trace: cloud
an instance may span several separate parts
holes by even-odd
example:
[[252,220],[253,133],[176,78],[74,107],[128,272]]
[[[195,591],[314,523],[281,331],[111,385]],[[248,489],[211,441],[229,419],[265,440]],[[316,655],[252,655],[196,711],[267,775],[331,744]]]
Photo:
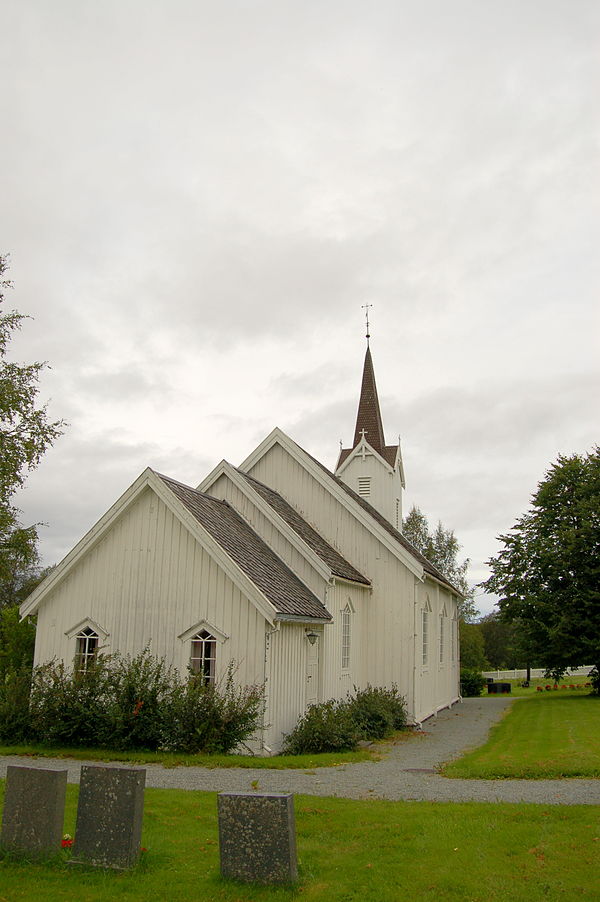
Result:
[[594,1],[538,0],[487,5],[473,0],[379,3],[371,10],[359,2],[245,4],[230,0],[214,6],[177,0],[170,4],[30,0],[7,5],[3,65],[1,171],[5,174],[0,221],[16,287],[6,302],[34,316],[12,344],[17,360],[50,360],[39,393],[71,427],[28,482],[24,499],[30,519],[50,522],[44,544],[51,560],[98,516],[148,463],[195,485],[222,456],[236,464],[277,424],[331,467],[353,433],[364,348],[361,305],[370,302],[375,366],[388,442],[401,431],[410,499],[454,529],[480,570],[496,536],[520,513],[542,472],[559,451],[586,450],[596,438],[592,415],[598,394],[600,264],[595,245],[599,212],[597,170],[599,5]]
[[24,489],[14,500],[22,512],[22,522],[28,525],[33,522],[39,523],[40,549],[44,565],[57,563],[112,505],[147,466],[194,486],[216,462],[200,452],[194,454],[191,450],[174,447],[167,449],[148,442],[125,444],[118,436],[105,433],[96,440],[72,436],[59,440],[55,447],[47,452],[38,470],[29,476]]

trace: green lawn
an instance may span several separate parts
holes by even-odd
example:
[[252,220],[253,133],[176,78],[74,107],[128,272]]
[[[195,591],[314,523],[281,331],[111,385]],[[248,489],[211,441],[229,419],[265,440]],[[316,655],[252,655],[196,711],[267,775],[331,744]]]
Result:
[[[224,902],[244,902],[248,900],[306,900],[310,902],[398,902],[402,899],[468,902],[533,902],[600,898],[600,870],[598,863],[600,832],[598,809],[590,806],[557,806],[497,804],[358,801],[300,796],[295,798],[300,881],[297,887],[270,888],[247,886],[219,878],[216,797],[213,793],[147,789],[142,844],[147,847],[141,864],[131,873],[120,874],[68,869],[63,859],[51,864],[24,863],[0,857],[0,902],[75,900],[79,902],[187,902],[191,899]],[[74,832],[77,787],[69,786],[65,830]]]
[[[564,695],[569,691],[568,687],[574,685],[579,695],[589,694],[591,684],[589,678],[585,673],[580,675],[573,675],[566,677],[557,684],[559,688],[555,691],[552,687],[547,693],[545,687],[547,686],[554,687],[554,681],[550,679],[538,678],[533,678],[530,682],[530,686],[526,688],[520,686],[524,679],[511,679],[507,680],[501,679],[500,682],[507,682],[511,684],[511,695],[518,697],[528,697],[542,695],[538,690],[538,686],[547,694],[553,693]],[[483,695],[492,699],[498,696],[487,694],[487,689],[484,688]],[[566,685],[566,689],[561,688]]]
[[574,777],[600,778],[600,698],[566,690],[537,693],[534,689],[535,695],[527,700],[518,700],[508,709],[505,717],[492,728],[488,742],[445,766],[441,772],[446,776],[459,778],[517,778],[532,779]]
[[[78,760],[88,760],[128,762],[132,764],[161,764],[166,767],[191,766],[217,768],[304,769],[312,769],[320,767],[329,767],[369,760],[379,760],[379,753],[374,749],[360,749],[353,751],[312,755],[281,755],[269,757],[231,754],[191,754],[145,751],[141,750],[120,752],[108,749],[55,747],[44,745],[0,745],[0,756],[16,755],[30,757],[72,758]],[[409,737],[413,734],[409,731],[405,731],[401,734],[396,734],[394,738],[398,739],[400,735]]]

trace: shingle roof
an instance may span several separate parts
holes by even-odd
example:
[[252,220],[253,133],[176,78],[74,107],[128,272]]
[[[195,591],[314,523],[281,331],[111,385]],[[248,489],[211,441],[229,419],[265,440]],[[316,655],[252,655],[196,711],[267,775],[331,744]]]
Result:
[[277,614],[331,620],[331,616],[322,603],[252,529],[228,503],[207,495],[161,474],[157,474],[166,486],[224,550],[273,605]]
[[308,524],[302,517],[279,493],[238,469],[240,474],[249,484],[271,507],[330,568],[334,576],[353,581],[366,585],[370,585],[370,580],[365,577]]
[[352,447],[341,449],[336,469],[338,469],[351,452],[360,443],[363,433],[368,444],[376,451],[394,468],[398,449],[397,445],[387,446],[385,442],[383,426],[370,348],[367,347],[364,363],[361,390]]
[[383,426],[379,404],[370,347],[367,347],[364,364],[361,390],[353,443],[354,448],[360,441],[362,432],[364,429],[366,439],[371,446],[380,453],[385,446]]
[[[393,468],[395,467],[396,460],[398,449],[398,445],[386,446],[381,449],[380,453],[384,460]],[[352,452],[355,448],[349,448],[345,449],[343,447],[340,451],[340,455],[336,466],[336,470],[339,469],[346,459]]]

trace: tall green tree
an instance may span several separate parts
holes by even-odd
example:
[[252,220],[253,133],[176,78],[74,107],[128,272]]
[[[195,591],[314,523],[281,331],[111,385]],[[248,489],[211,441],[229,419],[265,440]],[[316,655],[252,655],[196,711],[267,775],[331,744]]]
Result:
[[520,659],[518,652],[517,629],[517,624],[508,622],[502,618],[499,611],[495,611],[483,617],[478,624],[483,639],[485,656],[489,663],[491,669],[497,670],[512,669],[524,666],[529,662]]
[[427,518],[418,507],[413,505],[407,517],[403,519],[403,534],[457,589],[463,597],[459,604],[459,614],[464,623],[473,620],[477,613],[474,606],[474,589],[468,585],[467,574],[470,560],[459,561],[458,557],[461,547],[452,529],[446,529],[439,521],[433,533],[430,530]]
[[487,661],[485,653],[484,639],[480,628],[480,624],[472,623],[462,623],[460,629],[460,658],[461,670],[465,668],[468,669],[481,671],[485,669],[487,665]]
[[[14,580],[17,573],[27,574],[37,563],[37,530],[35,525],[23,526],[20,521],[20,511],[11,503],[15,493],[24,483],[27,473],[37,466],[43,454],[63,431],[63,421],[50,421],[46,407],[38,404],[39,377],[46,364],[42,362],[22,364],[10,360],[8,356],[10,341],[15,331],[21,328],[25,316],[15,310],[4,312],[0,310],[0,584]],[[12,287],[11,282],[4,278],[8,265],[6,256],[0,256],[0,308],[4,300],[4,292]]]
[[508,534],[499,537],[504,547],[488,562],[493,575],[482,585],[484,589],[499,596],[498,604],[504,620],[518,624],[527,645],[555,679],[559,679],[567,668],[592,664],[600,671],[600,448],[596,447],[590,454],[558,457],[536,489],[529,511],[520,518]]

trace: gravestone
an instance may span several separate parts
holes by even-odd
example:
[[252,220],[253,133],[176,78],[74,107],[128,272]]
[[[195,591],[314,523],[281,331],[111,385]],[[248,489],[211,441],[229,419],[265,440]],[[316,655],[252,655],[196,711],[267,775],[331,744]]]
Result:
[[0,844],[4,849],[36,855],[53,854],[60,850],[63,830],[67,775],[67,770],[56,770],[8,765]]
[[221,872],[222,876],[249,882],[270,883],[287,883],[297,880],[296,838],[293,795],[278,793],[240,793],[220,792],[218,796],[218,816]]
[[119,869],[129,868],[135,864],[140,852],[146,770],[142,768],[126,768],[95,765],[81,767],[80,785],[72,863]]

